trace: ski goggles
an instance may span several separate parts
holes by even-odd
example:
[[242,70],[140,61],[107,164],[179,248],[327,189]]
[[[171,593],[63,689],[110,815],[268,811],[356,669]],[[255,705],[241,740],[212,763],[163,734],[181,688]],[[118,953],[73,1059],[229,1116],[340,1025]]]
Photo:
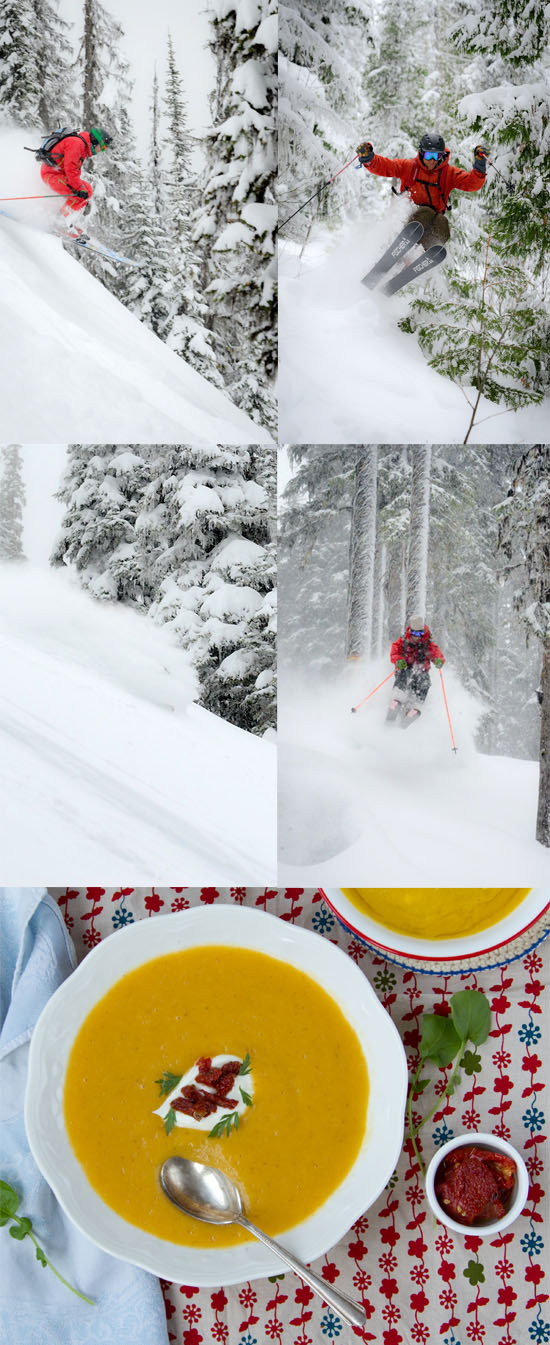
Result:
[[425,632],[423,628],[422,630],[411,630],[411,637],[416,638],[420,638],[424,637]]
[[442,160],[443,156],[441,151],[424,150],[423,153],[423,157],[424,161],[435,161],[437,162]]

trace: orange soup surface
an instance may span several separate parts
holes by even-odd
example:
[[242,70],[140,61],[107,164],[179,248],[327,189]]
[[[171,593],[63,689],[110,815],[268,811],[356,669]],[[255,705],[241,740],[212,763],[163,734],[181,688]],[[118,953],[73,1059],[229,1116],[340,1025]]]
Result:
[[[235,1227],[223,1228],[198,1222],[175,1208],[160,1189],[159,1170],[166,1157],[177,1153],[221,1168],[239,1185],[248,1217],[275,1236],[310,1216],[340,1184],[354,1163],[365,1136],[368,1094],[367,1069],[361,1043],[337,1004],[312,977],[274,958],[250,950],[205,946],[160,957],[123,976],[91,1011],[79,1031],[69,1057],[64,1096],[65,1121],[71,1145],[92,1186],[109,1206],[131,1223],[172,1242],[198,1246],[224,1246],[247,1240],[247,1233]],[[152,1113],[163,1102],[157,1082],[165,1072],[182,1076],[199,1057],[225,1053],[250,1059],[254,1087],[252,1104],[230,1134],[211,1138],[206,1131],[175,1126],[168,1136],[162,1118]]]

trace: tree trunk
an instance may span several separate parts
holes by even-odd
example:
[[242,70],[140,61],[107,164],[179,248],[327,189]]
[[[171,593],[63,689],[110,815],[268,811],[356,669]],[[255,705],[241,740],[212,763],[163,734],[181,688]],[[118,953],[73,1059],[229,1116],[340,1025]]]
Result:
[[426,604],[430,492],[431,446],[414,447],[412,451],[413,458],[411,492],[411,510],[408,567],[407,604],[407,619],[416,614],[426,620]]
[[94,19],[92,0],[85,0],[83,49],[84,65],[83,110],[83,122],[85,127],[89,129],[97,119],[97,114],[94,115],[94,94],[96,54]]
[[362,448],[355,470],[355,488],[352,509],[348,601],[347,638],[347,659],[369,658],[372,647],[373,601],[374,595],[374,571],[376,543],[377,469],[377,447]]
[[385,605],[385,584],[387,560],[387,548],[386,544],[377,539],[374,576],[373,627],[372,652],[376,658],[380,658],[383,652]]
[[543,646],[543,658],[541,680],[542,695],[541,718],[540,756],[539,790],[537,817],[536,839],[543,845],[550,848],[550,635],[545,640]]

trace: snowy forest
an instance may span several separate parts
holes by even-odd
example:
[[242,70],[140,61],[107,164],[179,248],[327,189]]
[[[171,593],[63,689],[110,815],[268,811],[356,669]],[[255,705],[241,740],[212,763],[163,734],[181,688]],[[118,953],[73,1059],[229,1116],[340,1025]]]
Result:
[[276,420],[273,381],[275,367],[276,271],[274,258],[276,141],[275,119],[277,40],[276,0],[212,0],[207,6],[214,75],[210,97],[211,125],[201,137],[200,163],[197,168],[197,134],[190,122],[186,91],[170,33],[152,49],[148,144],[138,141],[132,119],[132,70],[122,51],[123,28],[100,0],[75,0],[76,23],[66,23],[57,0],[5,0],[0,19],[0,116],[3,128],[23,127],[32,147],[56,127],[88,128],[95,124],[107,128],[113,143],[99,164],[88,158],[85,168],[93,183],[93,201],[85,222],[93,237],[140,264],[124,268],[81,249],[79,260],[164,343],[262,427],[273,429]]
[[[280,6],[280,170],[278,190],[281,225],[282,438],[291,442],[375,440],[386,442],[535,442],[548,424],[550,326],[548,312],[550,237],[550,12],[543,0],[522,7],[513,0],[434,0],[434,4],[409,3],[335,0],[328,13],[311,0],[283,0]],[[477,144],[488,149],[488,168],[483,190],[451,191],[449,220],[451,237],[445,264],[389,302],[377,291],[368,296],[360,280],[403,225],[410,201],[392,194],[391,179],[371,174],[356,161],[357,145],[370,140],[377,155],[414,159],[423,133],[434,131],[442,135],[452,163],[470,172]]]
[[[229,722],[258,735],[275,726],[275,600],[276,566],[274,530],[275,456],[271,449],[213,447],[207,450],[173,446],[69,445],[67,452],[67,467],[57,495],[64,507],[62,527],[52,550],[51,565],[69,567],[82,587],[101,603],[126,605],[167,628],[199,676],[199,703]],[[23,532],[25,494],[19,445],[4,447],[0,485],[0,561],[23,562],[25,557]]]
[[[456,702],[471,730],[472,750],[483,756],[540,762],[536,836],[541,845],[550,846],[550,559],[548,543],[550,508],[550,451],[549,447],[398,446],[314,446],[288,449],[292,472],[281,501],[279,567],[282,619],[279,644],[281,722],[306,689],[309,700],[350,683],[364,695],[389,672],[390,644],[403,634],[413,612],[425,620],[444,655]],[[364,724],[384,695],[363,710]],[[377,745],[385,755],[387,732]]]

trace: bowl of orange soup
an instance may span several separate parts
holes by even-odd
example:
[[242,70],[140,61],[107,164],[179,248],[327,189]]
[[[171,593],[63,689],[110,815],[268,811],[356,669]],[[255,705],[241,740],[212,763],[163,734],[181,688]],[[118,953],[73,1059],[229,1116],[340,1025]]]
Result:
[[363,941],[409,962],[426,960],[442,962],[487,955],[527,933],[550,908],[550,891],[538,888],[396,888],[346,888],[324,889],[323,896],[344,927]]
[[237,1227],[219,1227],[194,1220],[171,1205],[160,1188],[159,1169],[168,1155],[181,1154],[221,1168],[239,1184],[248,1217],[308,1262],[335,1244],[380,1194],[396,1166],[402,1144],[407,1075],[404,1051],[396,1029],[359,968],[330,941],[270,915],[245,907],[221,905],[193,909],[128,926],[96,947],[47,1003],[31,1041],[25,1115],[29,1143],[41,1170],[72,1221],[104,1250],[170,1280],[204,1286],[233,1283],[282,1271],[279,1259]]

